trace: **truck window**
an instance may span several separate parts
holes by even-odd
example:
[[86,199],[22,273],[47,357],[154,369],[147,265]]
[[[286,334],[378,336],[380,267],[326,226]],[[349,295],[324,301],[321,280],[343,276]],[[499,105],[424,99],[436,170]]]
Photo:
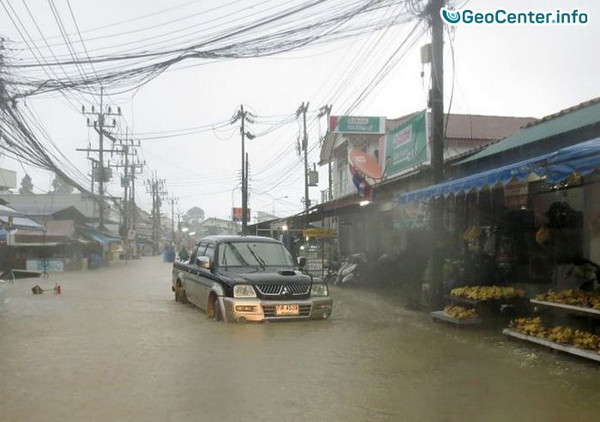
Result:
[[206,249],[204,252],[204,256],[210,257],[211,263],[214,261],[215,251],[215,245],[210,243],[208,245],[207,243]]
[[193,265],[195,265],[197,256],[198,257],[203,256],[206,248],[206,243],[200,243],[195,248],[191,255],[190,262]]

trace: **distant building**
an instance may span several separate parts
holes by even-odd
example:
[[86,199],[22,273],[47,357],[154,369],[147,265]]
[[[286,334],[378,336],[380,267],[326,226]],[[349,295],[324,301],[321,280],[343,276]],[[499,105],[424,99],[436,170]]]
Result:
[[197,228],[195,236],[196,238],[208,236],[213,235],[218,235],[237,234],[240,230],[240,224],[227,220],[215,218],[208,218],[203,221],[197,225]]

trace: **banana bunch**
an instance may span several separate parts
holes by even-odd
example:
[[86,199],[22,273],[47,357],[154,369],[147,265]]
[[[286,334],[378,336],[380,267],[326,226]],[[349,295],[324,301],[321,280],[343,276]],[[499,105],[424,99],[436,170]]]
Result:
[[521,289],[517,289],[513,287],[487,286],[472,286],[470,287],[460,287],[451,290],[451,296],[462,297],[474,300],[494,300],[505,299],[515,297],[525,297],[525,291]]
[[547,335],[547,331],[542,322],[540,317],[536,317],[534,318],[518,318],[510,322],[509,326],[517,331],[522,333],[528,335],[541,338],[545,338]]
[[572,344],[576,347],[589,350],[597,350],[600,354],[600,336],[584,331],[580,330],[576,330],[574,336],[572,340]]
[[540,245],[547,243],[551,240],[551,234],[550,229],[544,226],[542,226],[536,233],[536,242]]
[[479,317],[475,309],[467,309],[460,306],[455,306],[449,305],[444,308],[444,313],[449,316],[460,320],[475,319]]
[[544,326],[539,316],[535,318],[518,318],[512,321],[509,326],[520,333],[540,338],[545,338],[550,341],[560,344],[567,344],[578,348],[595,351],[600,354],[600,336],[583,330],[574,330],[569,327],[557,326],[549,329]]
[[481,230],[479,227],[475,226],[469,226],[466,230],[463,235],[463,240],[467,241],[473,241],[477,240],[480,236],[481,234]]
[[600,293],[594,292],[583,291],[576,289],[565,289],[567,290],[557,291],[549,290],[548,292],[536,296],[536,300],[544,301],[567,304],[575,306],[588,307],[596,309],[600,309]]
[[573,329],[569,327],[556,326],[548,331],[547,339],[554,342],[561,344],[568,344],[572,342],[574,335]]

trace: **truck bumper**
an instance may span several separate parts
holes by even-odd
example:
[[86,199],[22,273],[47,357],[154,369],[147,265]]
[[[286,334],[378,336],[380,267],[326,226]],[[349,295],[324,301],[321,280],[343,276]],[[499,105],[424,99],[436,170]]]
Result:
[[[272,321],[318,319],[327,319],[331,316],[333,305],[333,300],[329,297],[312,298],[304,300],[276,301],[259,299],[255,298],[245,299],[225,297],[223,300],[224,318],[226,322],[239,322],[237,323]],[[289,314],[291,312],[289,308],[285,309],[282,308],[287,305],[297,306],[297,313]]]

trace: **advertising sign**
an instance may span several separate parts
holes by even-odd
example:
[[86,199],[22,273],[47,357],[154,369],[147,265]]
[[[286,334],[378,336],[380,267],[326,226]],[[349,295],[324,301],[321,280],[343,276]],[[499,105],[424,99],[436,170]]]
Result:
[[37,271],[41,272],[45,271],[52,272],[64,272],[65,268],[64,261],[59,259],[51,259],[47,260],[26,260],[26,271]]
[[303,230],[303,237],[307,237],[326,238],[335,237],[336,235],[335,231],[331,229],[319,228],[308,228]]
[[371,134],[385,134],[386,130],[386,117],[373,117],[351,116],[330,116],[329,123],[329,131],[332,133],[338,133]]
[[[233,221],[236,222],[241,222],[242,220],[242,208],[240,207],[233,207],[232,215],[233,217]],[[247,211],[247,222],[250,222],[251,218],[251,211],[249,208]]]
[[430,160],[429,141],[428,143],[427,115],[426,111],[422,111],[395,129],[387,133],[385,138],[385,162],[384,175],[388,177],[408,170],[417,165],[426,163]]

